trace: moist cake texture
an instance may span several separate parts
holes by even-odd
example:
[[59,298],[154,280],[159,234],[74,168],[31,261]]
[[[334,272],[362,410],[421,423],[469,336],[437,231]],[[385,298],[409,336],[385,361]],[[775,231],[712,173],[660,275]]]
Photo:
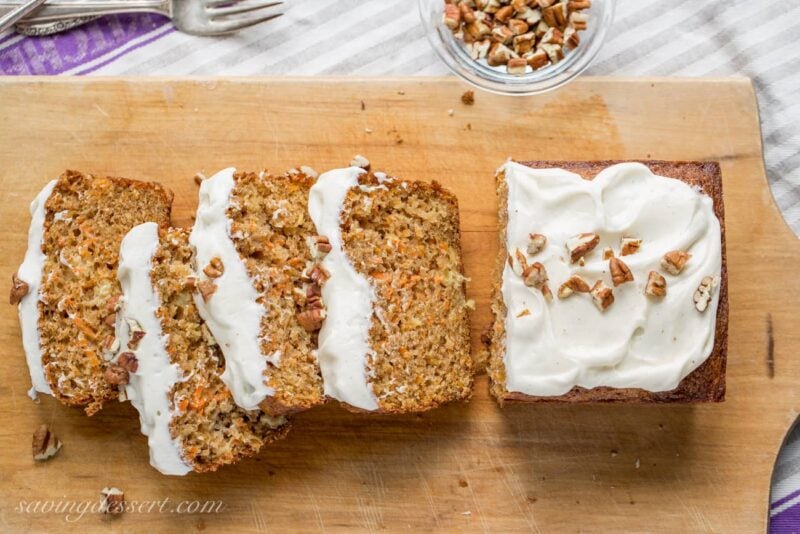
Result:
[[495,317],[489,336],[489,368],[492,394],[501,402],[510,401],[610,402],[619,401],[673,402],[716,401],[723,400],[727,333],[727,283],[724,249],[724,230],[720,172],[717,164],[690,162],[651,162],[616,165],[612,162],[537,162],[521,165],[510,161],[498,172],[497,183],[500,200],[500,249],[492,307]]
[[255,454],[266,444],[285,435],[288,425],[283,417],[272,417],[259,410],[244,410],[236,406],[228,389],[219,377],[225,364],[221,350],[200,316],[192,298],[197,288],[197,278],[192,266],[193,252],[188,242],[188,232],[180,229],[159,230],[155,224],[149,223],[135,227],[122,243],[119,277],[125,292],[122,305],[125,332],[119,335],[124,344],[115,363],[130,372],[130,381],[126,388],[127,395],[140,413],[142,430],[148,437],[152,465],[165,474],[184,474],[190,471],[206,472]]
[[[116,314],[120,292],[116,276],[119,245],[124,235],[133,227],[149,220],[165,228],[169,223],[172,194],[159,185],[118,178],[98,177],[69,170],[57,180],[50,183],[38,200],[40,217],[34,216],[31,233],[41,235],[40,242],[29,242],[29,249],[18,277],[35,289],[22,298],[20,312],[25,348],[35,390],[52,394],[66,405],[83,406],[89,415],[96,413],[106,401],[117,398],[117,386],[108,382],[104,375],[114,346]],[[38,299],[34,321],[32,303]]]
[[[368,173],[356,167],[324,173],[312,189],[309,206],[318,231],[329,240],[333,250],[323,259],[322,266],[331,274],[321,291],[328,315],[320,333],[319,356],[327,394],[353,409],[389,413],[422,411],[456,400],[466,399],[471,395],[472,377],[465,282],[461,254],[457,198],[436,184],[397,180],[378,173]],[[357,328],[340,328],[345,321]]]
[[309,275],[317,252],[314,227],[307,210],[308,192],[314,181],[313,171],[292,171],[283,175],[240,173],[228,169],[202,182],[198,215],[191,239],[196,249],[200,283],[212,288],[213,295],[196,299],[212,333],[220,340],[228,362],[223,378],[231,389],[238,405],[248,409],[258,406],[272,415],[288,414],[308,409],[325,401],[319,368],[315,354],[318,326],[305,323],[312,297],[319,292]]

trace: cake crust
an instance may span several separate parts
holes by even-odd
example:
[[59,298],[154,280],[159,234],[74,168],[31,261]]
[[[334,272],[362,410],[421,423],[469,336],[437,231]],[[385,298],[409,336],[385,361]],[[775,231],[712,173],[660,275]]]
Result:
[[501,405],[508,403],[676,403],[719,402],[724,400],[726,391],[725,374],[727,360],[728,300],[728,287],[724,209],[721,171],[718,162],[644,160],[638,161],[607,160],[603,161],[532,161],[519,163],[534,169],[559,168],[575,173],[587,180],[592,180],[602,169],[621,163],[637,162],[646,165],[655,174],[674,178],[699,188],[712,199],[714,212],[720,223],[721,230],[722,264],[720,276],[719,299],[716,320],[714,347],[707,360],[682,380],[676,389],[663,392],[652,392],[637,388],[622,388],[600,387],[589,389],[577,386],[561,396],[533,396],[505,390],[505,372],[499,347],[505,335],[504,323],[506,314],[500,291],[500,277],[506,258],[505,230],[507,221],[506,193],[504,181],[499,178],[497,185],[500,198],[500,251],[495,268],[492,303],[494,320],[487,331],[484,341],[490,353],[489,358],[490,390]]

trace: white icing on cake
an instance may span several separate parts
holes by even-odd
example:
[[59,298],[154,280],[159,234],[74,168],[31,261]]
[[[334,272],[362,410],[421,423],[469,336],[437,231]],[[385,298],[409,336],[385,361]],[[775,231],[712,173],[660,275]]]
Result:
[[[145,333],[134,352],[138,361],[138,370],[131,375],[124,392],[139,413],[142,433],[148,437],[151,465],[164,474],[173,475],[184,475],[192,470],[191,466],[183,460],[180,445],[171,435],[169,425],[176,412],[171,408],[169,394],[174,385],[184,379],[180,368],[171,362],[166,350],[167,342],[157,316],[160,300],[154,291],[150,275],[152,267],[152,258],[159,245],[158,224],[149,222],[135,227],[126,235],[121,244],[118,274],[123,293],[121,301],[121,314],[125,320],[119,322],[118,329],[125,328],[128,320],[136,321]],[[129,332],[119,333],[118,338],[128,340]]]
[[369,335],[375,299],[374,290],[367,278],[357,272],[343,250],[343,244],[340,226],[343,204],[348,191],[358,185],[358,177],[366,172],[358,167],[330,171],[321,175],[309,193],[309,212],[319,234],[327,237],[333,248],[323,260],[322,265],[331,275],[322,288],[322,299],[326,307],[327,315],[319,334],[319,346],[317,353],[326,395],[357,408],[372,411],[378,409],[378,403],[369,381],[367,371],[367,358],[370,353]]
[[198,293],[194,297],[199,311],[224,354],[226,365],[221,378],[231,392],[236,404],[247,410],[254,410],[266,397],[275,395],[274,389],[264,383],[264,374],[269,360],[278,365],[280,354],[263,355],[261,349],[261,321],[266,311],[257,301],[259,296],[232,239],[231,230],[232,221],[227,216],[231,196],[235,183],[233,177],[236,169],[228,168],[201,182],[196,220],[190,236],[190,243],[195,249],[198,275],[200,280],[209,279],[202,273],[203,269],[213,258],[218,257],[223,262],[224,273],[212,282],[218,287],[207,303]]
[[31,221],[28,234],[28,245],[24,260],[17,273],[18,278],[29,285],[28,293],[23,297],[18,306],[18,312],[22,333],[22,340],[31,379],[32,387],[27,394],[35,401],[37,392],[53,395],[51,389],[45,377],[42,362],[42,354],[38,324],[39,315],[38,304],[40,300],[40,293],[44,262],[46,257],[43,251],[44,225],[46,214],[45,206],[58,180],[53,180],[48,183],[37,196],[30,205]]
[[[608,260],[602,259],[602,249],[611,246],[618,257],[620,237],[627,236],[643,239],[639,252],[621,258],[634,274],[634,282],[613,287],[615,302],[604,312],[600,312],[586,293],[547,302],[540,292],[524,285],[521,277],[506,263],[502,279],[502,295],[507,308],[505,350],[506,390],[537,396],[562,396],[575,386],[592,387],[639,388],[654,392],[669,391],[707,359],[713,350],[719,292],[716,288],[709,308],[702,314],[694,308],[693,295],[704,276],[719,277],[721,270],[721,227],[713,211],[713,200],[680,180],[656,176],[643,164],[627,163],[606,168],[590,181],[562,169],[532,169],[510,161],[502,168],[508,188],[507,248],[512,257],[517,249],[526,252],[530,233],[545,234],[548,246],[537,255],[527,257],[529,263],[540,262],[546,267],[553,293],[573,274],[579,274],[591,287],[598,278],[613,288]],[[596,232],[601,238],[599,245],[585,257],[585,266],[570,264],[565,244],[569,238],[583,232]],[[664,253],[681,249],[693,255],[681,274],[674,276],[665,273],[660,265]],[[661,272],[667,280],[667,296],[661,299],[644,296],[644,289],[650,270]],[[526,308],[531,314],[518,317]]]

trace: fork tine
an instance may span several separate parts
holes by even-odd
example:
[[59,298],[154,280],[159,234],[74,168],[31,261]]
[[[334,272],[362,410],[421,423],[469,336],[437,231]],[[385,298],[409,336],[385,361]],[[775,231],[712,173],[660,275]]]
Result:
[[218,17],[242,14],[278,6],[284,3],[280,1],[264,1],[242,6],[240,5],[235,5],[227,7],[207,7],[206,10],[209,16],[213,19]]
[[213,27],[215,32],[220,33],[229,33],[233,32],[275,19],[283,15],[283,13],[279,13],[261,17],[249,17],[223,21],[213,20]]

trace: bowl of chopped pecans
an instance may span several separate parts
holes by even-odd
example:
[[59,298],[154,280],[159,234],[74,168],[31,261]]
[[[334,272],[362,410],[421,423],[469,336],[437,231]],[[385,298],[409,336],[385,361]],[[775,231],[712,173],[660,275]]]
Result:
[[435,51],[455,74],[479,88],[496,93],[512,95],[532,95],[555,89],[571,81],[587,68],[598,53],[613,20],[615,0],[419,0],[420,15],[428,38]]

